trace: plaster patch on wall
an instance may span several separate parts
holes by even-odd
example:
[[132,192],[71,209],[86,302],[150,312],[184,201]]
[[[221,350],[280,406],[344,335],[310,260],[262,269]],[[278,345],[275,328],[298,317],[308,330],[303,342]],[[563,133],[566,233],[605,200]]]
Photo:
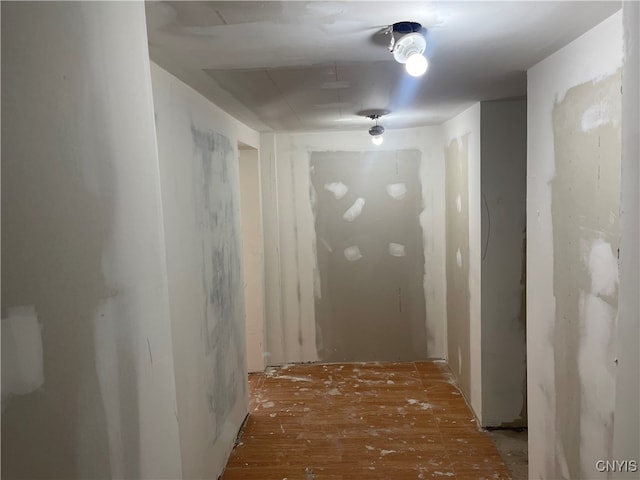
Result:
[[2,343],[2,403],[11,395],[23,395],[31,393],[41,388],[44,383],[43,354],[41,328],[35,308],[31,306],[18,306],[7,308],[7,316],[2,319],[1,329]]
[[356,261],[362,258],[363,258],[363,256],[358,246],[351,246],[346,248],[345,247],[344,254],[345,258],[349,261],[352,262]]
[[354,203],[344,214],[343,217],[345,221],[352,222],[358,217],[359,217],[365,204],[364,198],[359,197]]
[[456,209],[458,213],[461,213],[462,209],[462,207],[461,198],[459,194],[456,198]]
[[[588,294],[582,293],[579,306],[581,342],[578,353],[578,369],[581,387],[580,418],[580,478],[594,478],[593,466],[596,460],[602,458],[612,458],[613,454],[612,438],[613,434],[613,419],[615,407],[615,377],[613,357],[613,340],[617,310],[602,299],[592,293]],[[596,478],[607,478],[603,475]]]
[[329,191],[334,195],[335,199],[339,200],[345,196],[349,190],[348,186],[341,182],[332,182],[334,183],[325,184],[324,186],[325,190]]
[[398,257],[404,257],[406,254],[404,245],[396,243],[389,243],[389,253],[391,256]]
[[606,95],[601,98],[584,112],[581,119],[581,128],[583,132],[587,132],[611,122],[618,123],[621,116],[621,104],[615,101],[609,96]]
[[615,399],[612,393],[615,389],[615,382],[613,340],[615,328],[617,309],[600,296],[610,297],[615,294],[618,281],[618,265],[610,244],[599,238],[593,241],[587,260],[587,264],[591,278],[591,293],[581,292],[579,304],[580,332],[581,341],[578,353],[578,369],[580,378],[582,395],[580,423],[581,470],[585,476],[592,473],[593,458],[600,458],[603,451],[609,455],[604,458],[612,458],[613,453],[610,438],[613,434],[613,413],[615,409]]
[[[604,120],[603,102],[610,105],[621,104],[621,71],[598,82],[587,82],[569,89],[562,102],[555,105],[553,111],[554,148],[556,175],[551,184],[552,190],[551,206],[553,226],[554,277],[553,282],[556,307],[554,335],[556,408],[555,426],[558,431],[558,444],[563,446],[570,478],[606,478],[606,474],[599,475],[594,469],[596,460],[611,458],[613,445],[613,415],[615,403],[614,350],[614,337],[617,312],[617,252],[620,236],[619,222],[610,223],[610,213],[620,209],[621,139],[620,122]],[[620,107],[613,106],[605,108],[611,115],[620,111]]]
[[618,283],[618,263],[610,244],[602,239],[595,239],[592,244],[588,259],[588,266],[591,277],[591,293],[594,295],[613,295],[616,291],[616,287]]
[[462,255],[459,247],[456,253],[456,262],[458,267],[461,268],[462,268]]
[[388,195],[392,198],[396,200],[400,200],[406,197],[407,190],[407,186],[403,183],[398,183],[392,184],[387,185],[386,190]]

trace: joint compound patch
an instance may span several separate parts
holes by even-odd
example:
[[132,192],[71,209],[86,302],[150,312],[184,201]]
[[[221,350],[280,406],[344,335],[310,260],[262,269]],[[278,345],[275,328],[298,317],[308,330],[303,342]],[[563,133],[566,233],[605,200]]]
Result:
[[335,182],[324,185],[325,190],[331,192],[337,200],[343,198],[347,193],[349,189],[344,183],[340,182]]
[[458,267],[462,268],[462,255],[460,249],[459,247],[456,253],[456,260]]
[[618,281],[618,263],[610,244],[601,239],[596,239],[592,243],[588,259],[588,265],[591,276],[591,293],[595,295],[614,295]]
[[396,200],[400,200],[406,197],[407,190],[407,186],[403,183],[398,183],[392,184],[387,185],[386,190],[388,195],[392,198]]
[[358,198],[350,208],[345,212],[343,216],[344,220],[349,222],[353,222],[357,217],[359,217],[362,212],[363,207],[365,204],[365,200],[362,198]]
[[599,100],[584,111],[581,118],[581,130],[584,132],[588,132],[601,126],[612,122],[617,124],[621,116],[621,103],[618,98],[614,98],[608,91]]
[[461,198],[459,194],[456,199],[456,208],[458,213],[461,213],[462,209],[462,207]]
[[2,342],[2,401],[12,395],[22,395],[34,392],[44,384],[43,353],[41,327],[38,321],[34,306],[20,306],[7,309],[7,317],[2,319],[1,330]]
[[364,257],[363,256],[358,246],[350,246],[352,247],[347,247],[344,251],[344,255],[347,260],[352,262],[360,259]]
[[395,243],[389,243],[389,253],[391,256],[398,257],[404,257],[406,253],[405,250],[405,246],[401,244]]

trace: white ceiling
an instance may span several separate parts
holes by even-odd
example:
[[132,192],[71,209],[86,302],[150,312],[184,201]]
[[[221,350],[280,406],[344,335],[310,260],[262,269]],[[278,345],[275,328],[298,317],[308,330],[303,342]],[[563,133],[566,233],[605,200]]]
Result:
[[[244,123],[259,131],[305,131],[364,128],[372,123],[358,114],[364,109],[388,109],[392,112],[382,120],[386,128],[440,124],[475,102],[526,95],[526,70],[618,10],[621,4],[617,1],[589,2],[488,2],[420,1],[400,2],[374,1],[333,2],[315,1],[150,2],[146,4],[151,59],[187,83]],[[402,65],[395,63],[387,48],[389,37],[380,32],[386,25],[408,20],[422,23],[428,29],[426,54],[431,64],[425,76],[417,79],[407,76]]]

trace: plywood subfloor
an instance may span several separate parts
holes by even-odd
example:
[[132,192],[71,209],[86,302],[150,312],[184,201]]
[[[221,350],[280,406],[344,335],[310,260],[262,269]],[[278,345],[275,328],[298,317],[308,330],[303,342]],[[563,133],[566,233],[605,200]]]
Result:
[[498,452],[488,435],[478,429],[474,418],[450,375],[446,364],[438,362],[411,363],[319,364],[293,365],[250,376],[251,401],[249,418],[228,463],[223,480],[280,480],[433,479],[509,479],[509,474]]

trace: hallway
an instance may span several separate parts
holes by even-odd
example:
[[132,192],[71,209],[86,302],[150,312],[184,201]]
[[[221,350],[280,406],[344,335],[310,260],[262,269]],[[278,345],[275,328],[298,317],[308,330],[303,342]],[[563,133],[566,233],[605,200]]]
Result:
[[445,362],[409,362],[402,363],[300,364],[268,369],[266,374],[250,374],[250,414],[227,465],[223,480],[276,479],[330,480],[355,479],[417,479],[444,478],[477,480],[484,479],[506,479],[510,476],[488,434],[479,429]]
[[[2,166],[1,193],[2,479],[297,479],[508,478],[605,480],[638,479],[640,460],[640,294],[640,1],[463,2],[325,2],[276,0],[268,2],[2,2]],[[388,49],[411,40],[427,42],[428,74],[414,78]],[[526,429],[527,445],[504,448],[482,430]],[[515,459],[524,459],[526,474],[511,471]]]

